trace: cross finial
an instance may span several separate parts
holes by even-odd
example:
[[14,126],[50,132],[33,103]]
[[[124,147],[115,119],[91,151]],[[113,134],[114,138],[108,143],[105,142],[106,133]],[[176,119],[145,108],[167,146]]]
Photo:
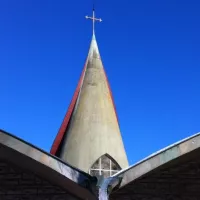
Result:
[[95,21],[96,21],[102,22],[102,19],[100,18],[95,18],[95,11],[93,6],[93,16],[92,17],[86,16],[86,19],[91,19],[93,23],[93,36],[95,33]]

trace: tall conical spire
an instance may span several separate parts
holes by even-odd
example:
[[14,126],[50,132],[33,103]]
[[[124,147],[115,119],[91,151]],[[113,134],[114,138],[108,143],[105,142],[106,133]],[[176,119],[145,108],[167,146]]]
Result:
[[[106,176],[110,176],[118,170],[128,166],[128,163],[121,136],[114,104],[108,81],[104,70],[94,32],[94,30],[86,62],[81,76],[67,113],[51,148],[51,153],[59,157],[70,164],[86,172],[89,172],[94,175],[103,173]],[[93,14],[93,21],[96,19]],[[100,169],[104,167],[104,169]]]

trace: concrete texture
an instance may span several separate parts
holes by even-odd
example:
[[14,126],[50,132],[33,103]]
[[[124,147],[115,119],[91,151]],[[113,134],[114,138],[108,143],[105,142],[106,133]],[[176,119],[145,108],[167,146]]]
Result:
[[123,143],[120,132],[117,118],[111,92],[102,63],[95,37],[93,34],[88,56],[81,81],[80,88],[73,111],[68,124],[65,128],[65,132],[62,141],[59,145],[60,151],[59,157],[68,163],[88,173],[90,168],[98,158],[105,154],[109,155],[123,168],[127,167],[128,163]]

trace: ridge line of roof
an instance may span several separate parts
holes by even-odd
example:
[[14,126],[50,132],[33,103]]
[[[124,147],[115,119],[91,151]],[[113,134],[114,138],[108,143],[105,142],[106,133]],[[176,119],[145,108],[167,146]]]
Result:
[[49,156],[64,164],[73,169],[76,170],[84,175],[89,178],[92,178],[92,176],[91,176],[85,172],[73,166],[72,166],[64,161],[60,159],[61,158],[55,156],[40,148],[20,138],[15,135],[12,134],[4,130],[0,129],[0,133],[1,132],[10,136],[28,145]]
[[167,150],[168,150],[173,147],[189,140],[195,137],[200,135],[200,132],[197,133],[192,135],[181,140],[179,140],[179,141],[167,146],[167,147],[162,148],[162,149],[155,152],[151,154],[143,159],[139,161],[124,169],[123,169],[117,173],[110,177],[116,177],[122,174],[132,168],[135,167],[140,164],[148,160],[153,157],[154,157],[159,154]]

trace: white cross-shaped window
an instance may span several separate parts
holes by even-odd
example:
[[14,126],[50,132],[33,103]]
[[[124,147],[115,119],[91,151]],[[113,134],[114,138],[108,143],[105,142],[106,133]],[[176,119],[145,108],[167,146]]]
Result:
[[101,175],[102,175],[102,172],[109,172],[109,175],[112,176],[113,174],[111,173],[115,172],[116,173],[120,170],[116,170],[112,169],[112,161],[113,160],[109,159],[109,168],[105,169],[106,168],[102,168],[103,163],[102,162],[102,158],[99,158],[98,163],[98,167],[96,168],[92,168],[89,170],[89,174],[91,174],[92,171],[98,171],[98,174]]

